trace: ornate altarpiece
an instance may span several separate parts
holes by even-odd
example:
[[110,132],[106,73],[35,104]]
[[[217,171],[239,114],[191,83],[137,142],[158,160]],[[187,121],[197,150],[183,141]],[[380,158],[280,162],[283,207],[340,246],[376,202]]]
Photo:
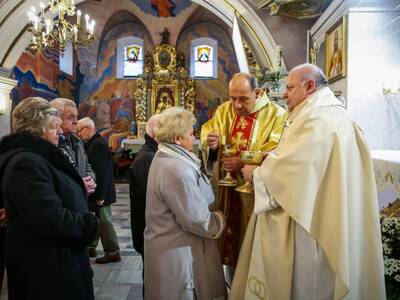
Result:
[[181,106],[195,113],[195,98],[194,81],[189,75],[185,65],[185,56],[181,53],[177,53],[176,49],[165,41],[163,36],[163,43],[155,47],[153,54],[147,53],[144,58],[144,73],[143,77],[138,79],[137,82],[135,95],[136,99],[136,117],[138,125],[138,138],[142,138],[145,125],[148,118],[153,115],[160,112],[165,109],[172,106]]

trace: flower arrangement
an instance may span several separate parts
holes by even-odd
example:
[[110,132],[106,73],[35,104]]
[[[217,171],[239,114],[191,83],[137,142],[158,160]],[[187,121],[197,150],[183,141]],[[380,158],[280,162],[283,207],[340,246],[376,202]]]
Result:
[[382,239],[384,262],[385,282],[386,286],[387,298],[389,300],[400,299],[400,218],[396,217],[381,217],[381,227]]
[[273,91],[279,91],[281,84],[280,80],[286,76],[287,76],[287,72],[283,70],[272,71],[267,69],[264,69],[258,79],[259,86],[262,86],[267,85]]

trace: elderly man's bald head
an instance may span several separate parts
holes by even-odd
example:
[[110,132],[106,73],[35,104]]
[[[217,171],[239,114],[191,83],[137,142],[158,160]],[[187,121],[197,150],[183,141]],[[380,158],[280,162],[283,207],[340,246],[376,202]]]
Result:
[[258,87],[256,78],[250,74],[242,72],[234,74],[229,84],[229,91],[230,99],[235,110],[238,115],[246,115],[250,114],[253,110],[255,106],[257,99],[261,96],[261,91]]
[[296,72],[300,75],[300,79],[303,83],[307,81],[308,80],[312,80],[314,81],[316,85],[316,89],[319,89],[320,87],[327,86],[328,82],[323,72],[318,66],[311,64],[302,64],[295,67],[291,70],[291,73]]
[[286,89],[284,96],[286,99],[288,107],[290,111],[305,100],[306,98],[320,88],[328,85],[326,78],[322,70],[316,66],[311,64],[304,64],[294,67],[289,74],[287,82]]
[[159,114],[156,114],[151,117],[150,118],[146,124],[146,133],[151,137],[154,139],[155,137],[154,129],[156,125]]

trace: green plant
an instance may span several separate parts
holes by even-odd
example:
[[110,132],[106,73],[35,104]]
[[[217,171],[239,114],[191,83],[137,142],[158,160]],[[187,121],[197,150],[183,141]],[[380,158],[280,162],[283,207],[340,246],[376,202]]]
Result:
[[258,79],[259,85],[262,86],[266,84],[269,87],[274,91],[275,91],[279,90],[281,84],[280,81],[283,78],[287,75],[287,72],[283,70],[273,71],[266,69],[264,69]]

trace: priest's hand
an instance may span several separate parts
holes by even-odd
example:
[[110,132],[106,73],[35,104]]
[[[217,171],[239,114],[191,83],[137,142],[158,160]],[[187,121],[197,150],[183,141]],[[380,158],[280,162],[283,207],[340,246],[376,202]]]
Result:
[[255,165],[245,165],[242,169],[242,173],[244,177],[244,179],[248,182],[252,182],[253,180],[253,171],[259,166]]
[[215,150],[218,148],[220,141],[220,134],[218,133],[209,133],[207,136],[207,144],[210,149]]
[[224,156],[222,158],[223,166],[224,170],[228,172],[239,171],[243,166],[243,164],[242,164],[239,156],[232,156],[228,157]]

